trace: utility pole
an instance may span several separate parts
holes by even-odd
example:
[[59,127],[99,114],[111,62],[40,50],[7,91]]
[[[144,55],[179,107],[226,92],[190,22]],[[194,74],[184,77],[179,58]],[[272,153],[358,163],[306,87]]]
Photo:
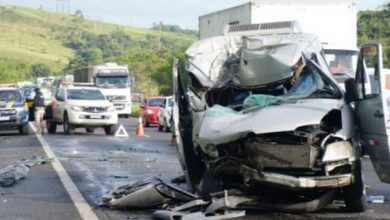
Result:
[[[59,7],[61,7],[61,12],[63,15],[66,11],[65,10],[66,5],[65,2],[67,3],[67,9],[69,15],[70,11],[70,0],[56,0],[56,12],[59,13]],[[62,5],[59,5],[60,4]]]
[[160,21],[159,30],[158,45],[159,52],[161,48],[161,44],[162,30],[162,25],[163,25],[161,21]]

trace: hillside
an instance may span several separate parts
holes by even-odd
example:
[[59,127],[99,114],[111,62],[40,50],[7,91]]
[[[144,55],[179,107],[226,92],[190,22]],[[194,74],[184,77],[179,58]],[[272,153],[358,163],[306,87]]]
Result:
[[[160,52],[169,54],[171,56],[180,56],[178,49],[183,49],[196,40],[196,36],[167,32],[162,32],[160,37],[160,33],[154,30],[138,28],[134,28],[85,19],[82,15],[59,14],[41,10],[22,7],[10,6],[0,6],[0,63],[5,64],[0,67],[0,81],[4,82],[9,81],[21,80],[31,77],[29,70],[31,65],[38,64],[43,64],[50,68],[51,73],[60,74],[64,68],[68,68],[71,61],[71,66],[82,65],[81,59],[85,59],[84,55],[98,50],[97,54],[103,54],[99,59],[88,60],[89,65],[95,62],[116,61],[121,61],[131,65],[125,58],[131,56],[129,53],[149,53],[156,54],[156,49],[159,48]],[[156,75],[152,72],[148,72],[147,76]],[[105,54],[107,47],[110,51],[110,54]],[[134,73],[136,79],[141,77]],[[121,38],[115,41],[114,37]]]

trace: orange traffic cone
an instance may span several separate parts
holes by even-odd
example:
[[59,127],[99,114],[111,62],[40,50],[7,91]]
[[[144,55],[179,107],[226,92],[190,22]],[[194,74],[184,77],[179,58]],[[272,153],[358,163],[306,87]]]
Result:
[[137,123],[136,130],[136,136],[144,136],[144,132],[142,120],[142,117],[140,116]]

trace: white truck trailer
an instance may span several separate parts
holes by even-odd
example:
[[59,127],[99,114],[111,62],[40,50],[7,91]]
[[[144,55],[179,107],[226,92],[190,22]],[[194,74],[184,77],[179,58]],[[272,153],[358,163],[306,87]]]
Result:
[[[356,0],[276,0],[251,0],[250,2],[242,5],[204,15],[199,17],[199,30],[201,39],[219,35],[223,35],[227,25],[250,24],[295,20],[299,22],[303,32],[314,33],[318,35],[323,45],[325,56],[331,71],[340,74],[346,74],[350,77],[353,77],[356,67],[358,53],[357,48],[357,13]],[[341,69],[336,68],[337,64],[343,65]]]
[[115,63],[107,63],[102,65],[87,66],[79,68],[74,70],[73,74],[74,78],[74,82],[79,83],[93,83],[100,88],[103,93],[107,98],[111,102],[112,102],[119,116],[129,117],[132,108],[131,93],[130,77],[128,67],[123,65],[118,65]]

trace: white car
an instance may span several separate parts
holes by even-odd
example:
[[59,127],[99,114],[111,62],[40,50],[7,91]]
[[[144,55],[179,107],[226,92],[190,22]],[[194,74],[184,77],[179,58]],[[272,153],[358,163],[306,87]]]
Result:
[[116,125],[118,121],[118,117],[115,109],[112,103],[107,100],[106,98],[98,88],[90,87],[66,87],[62,88],[58,88],[51,106],[52,119],[48,120],[48,133],[55,133],[58,124],[63,124],[65,134],[70,134],[74,133],[75,128],[84,127],[88,133],[92,133],[96,127],[103,127],[107,135],[111,135],[115,133],[116,129]]
[[157,116],[158,120],[158,130],[161,131],[165,130],[166,132],[170,131],[171,125],[171,120],[172,110],[173,100],[172,96],[167,96],[169,97],[165,97],[165,99],[164,103],[160,106],[160,110]]

